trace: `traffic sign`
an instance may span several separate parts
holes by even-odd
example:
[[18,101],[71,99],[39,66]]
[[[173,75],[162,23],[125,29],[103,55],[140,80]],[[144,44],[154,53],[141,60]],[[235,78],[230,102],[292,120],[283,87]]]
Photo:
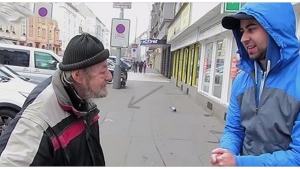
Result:
[[37,16],[47,18],[52,18],[52,12],[53,4],[51,3],[34,3],[34,12]]
[[113,2],[113,8],[120,8],[127,9],[131,9],[131,2]]
[[128,19],[113,18],[112,20],[111,33],[111,38],[110,43],[111,47],[116,47],[127,48],[129,44],[130,25],[130,20]]

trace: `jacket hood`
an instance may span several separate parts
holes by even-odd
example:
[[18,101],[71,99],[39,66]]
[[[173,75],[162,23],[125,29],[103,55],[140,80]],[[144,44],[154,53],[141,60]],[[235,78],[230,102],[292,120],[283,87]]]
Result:
[[[299,54],[299,44],[298,39],[295,34],[296,34],[296,21],[293,6],[291,3],[247,3],[236,13],[245,13],[254,17],[261,25],[265,29],[269,36],[268,41],[266,55],[266,59],[270,61],[270,69],[273,71],[278,71],[282,69],[296,58]],[[242,36],[240,30],[232,30],[237,43],[238,51],[240,55],[240,60],[237,66],[245,71],[249,72],[254,69],[254,61],[250,59],[247,52],[240,41]]]

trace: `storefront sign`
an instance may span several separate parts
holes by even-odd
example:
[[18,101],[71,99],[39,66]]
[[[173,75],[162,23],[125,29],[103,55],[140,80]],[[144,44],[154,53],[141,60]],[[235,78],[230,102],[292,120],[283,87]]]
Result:
[[166,40],[152,39],[144,39],[146,40],[141,40],[141,45],[145,45],[156,44],[166,44]]

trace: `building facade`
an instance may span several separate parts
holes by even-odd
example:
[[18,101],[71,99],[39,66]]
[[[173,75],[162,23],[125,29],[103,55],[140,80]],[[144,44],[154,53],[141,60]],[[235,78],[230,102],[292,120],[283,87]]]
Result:
[[[184,4],[179,10],[168,28],[168,38],[167,43],[171,44],[171,55],[173,59],[172,64],[172,68],[171,82],[181,90],[192,98],[202,107],[207,111],[217,116],[220,120],[224,120],[229,102],[231,91],[232,83],[239,71],[236,65],[239,59],[239,55],[237,53],[236,43],[231,31],[223,28],[221,24],[221,21],[224,16],[233,14],[224,11],[226,3],[219,3],[215,2],[207,3],[196,3]],[[300,37],[300,7],[299,3],[294,3],[293,2],[297,20],[297,36]],[[240,3],[241,7],[244,3]]]
[[96,17],[95,28],[95,35],[103,44],[105,37],[105,33],[106,27],[101,21],[98,17]]
[[104,35],[105,33],[104,40],[104,44],[103,42],[105,49],[110,49],[110,32],[105,26],[105,30]]
[[[155,39],[167,41],[168,29],[168,28],[176,14],[184,3],[176,2],[174,3],[155,3],[152,5],[151,18],[150,39]],[[166,43],[167,44],[153,45],[150,47],[149,62],[152,62],[155,69],[160,72],[164,75],[169,78],[171,78],[172,64],[172,59],[170,49],[171,49],[170,45]]]
[[26,45],[26,21],[25,19],[21,21],[21,23],[14,24],[8,25],[0,25],[0,43],[14,44],[19,45]]
[[27,46],[51,50],[57,54],[62,56],[62,52],[61,47],[62,43],[60,39],[59,38],[59,34],[60,30],[59,30],[57,21],[52,19],[43,18],[34,16],[27,19]]
[[79,12],[79,11],[76,6],[71,3],[67,2],[54,2],[53,5],[52,19],[56,20],[60,29],[59,34],[59,38],[60,36],[62,44],[61,47],[62,53],[63,53],[66,47],[69,42],[74,36],[79,34],[83,30],[84,22],[84,18]]

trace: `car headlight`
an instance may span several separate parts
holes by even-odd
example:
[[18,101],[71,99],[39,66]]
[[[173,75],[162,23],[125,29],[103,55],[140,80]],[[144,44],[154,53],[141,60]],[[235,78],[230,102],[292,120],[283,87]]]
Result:
[[18,92],[26,98],[28,97],[29,93],[23,92]]

